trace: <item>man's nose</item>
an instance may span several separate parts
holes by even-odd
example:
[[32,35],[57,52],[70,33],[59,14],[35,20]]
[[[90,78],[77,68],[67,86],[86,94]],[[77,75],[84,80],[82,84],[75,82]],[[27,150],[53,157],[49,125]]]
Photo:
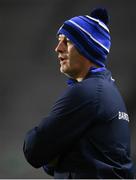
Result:
[[56,52],[64,52],[66,49],[65,45],[63,41],[60,41],[55,49]]

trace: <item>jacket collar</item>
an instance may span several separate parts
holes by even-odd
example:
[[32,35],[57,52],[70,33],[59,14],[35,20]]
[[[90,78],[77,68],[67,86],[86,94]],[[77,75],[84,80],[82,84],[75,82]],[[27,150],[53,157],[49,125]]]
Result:
[[[90,68],[87,74],[84,79],[88,79],[87,78],[91,76],[89,75],[95,74],[99,72],[102,72],[108,70],[104,67],[97,68],[93,66],[93,67]],[[67,80],[67,84],[71,86],[75,84],[76,83],[78,83],[78,81],[74,79],[70,78]]]

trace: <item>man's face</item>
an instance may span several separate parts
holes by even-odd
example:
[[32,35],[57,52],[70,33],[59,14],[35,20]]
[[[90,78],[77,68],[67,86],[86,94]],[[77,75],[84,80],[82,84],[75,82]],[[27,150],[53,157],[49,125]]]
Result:
[[76,77],[83,71],[85,62],[86,61],[83,56],[79,54],[79,53],[76,49],[72,42],[65,36],[63,35],[59,35],[58,40],[59,41],[57,46],[55,50],[58,54],[58,58],[60,62],[60,71],[65,74],[71,77]]

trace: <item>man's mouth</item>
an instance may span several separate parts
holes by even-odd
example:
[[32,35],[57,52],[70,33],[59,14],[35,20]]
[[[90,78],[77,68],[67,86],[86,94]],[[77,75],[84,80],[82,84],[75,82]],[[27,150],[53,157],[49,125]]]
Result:
[[67,59],[63,59],[63,61],[60,61],[60,65],[63,65],[67,63]]
[[62,61],[68,58],[66,57],[60,56],[58,57],[60,61]]
[[61,57],[61,56],[57,58],[60,60],[60,64],[62,64],[67,63],[65,62],[69,59],[66,57]]

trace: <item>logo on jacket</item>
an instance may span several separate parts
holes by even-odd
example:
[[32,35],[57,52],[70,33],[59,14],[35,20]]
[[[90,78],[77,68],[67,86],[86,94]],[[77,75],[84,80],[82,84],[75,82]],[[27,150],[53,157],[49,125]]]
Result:
[[128,121],[129,123],[129,117],[127,113],[123,112],[121,112],[119,111],[118,119],[122,119]]

